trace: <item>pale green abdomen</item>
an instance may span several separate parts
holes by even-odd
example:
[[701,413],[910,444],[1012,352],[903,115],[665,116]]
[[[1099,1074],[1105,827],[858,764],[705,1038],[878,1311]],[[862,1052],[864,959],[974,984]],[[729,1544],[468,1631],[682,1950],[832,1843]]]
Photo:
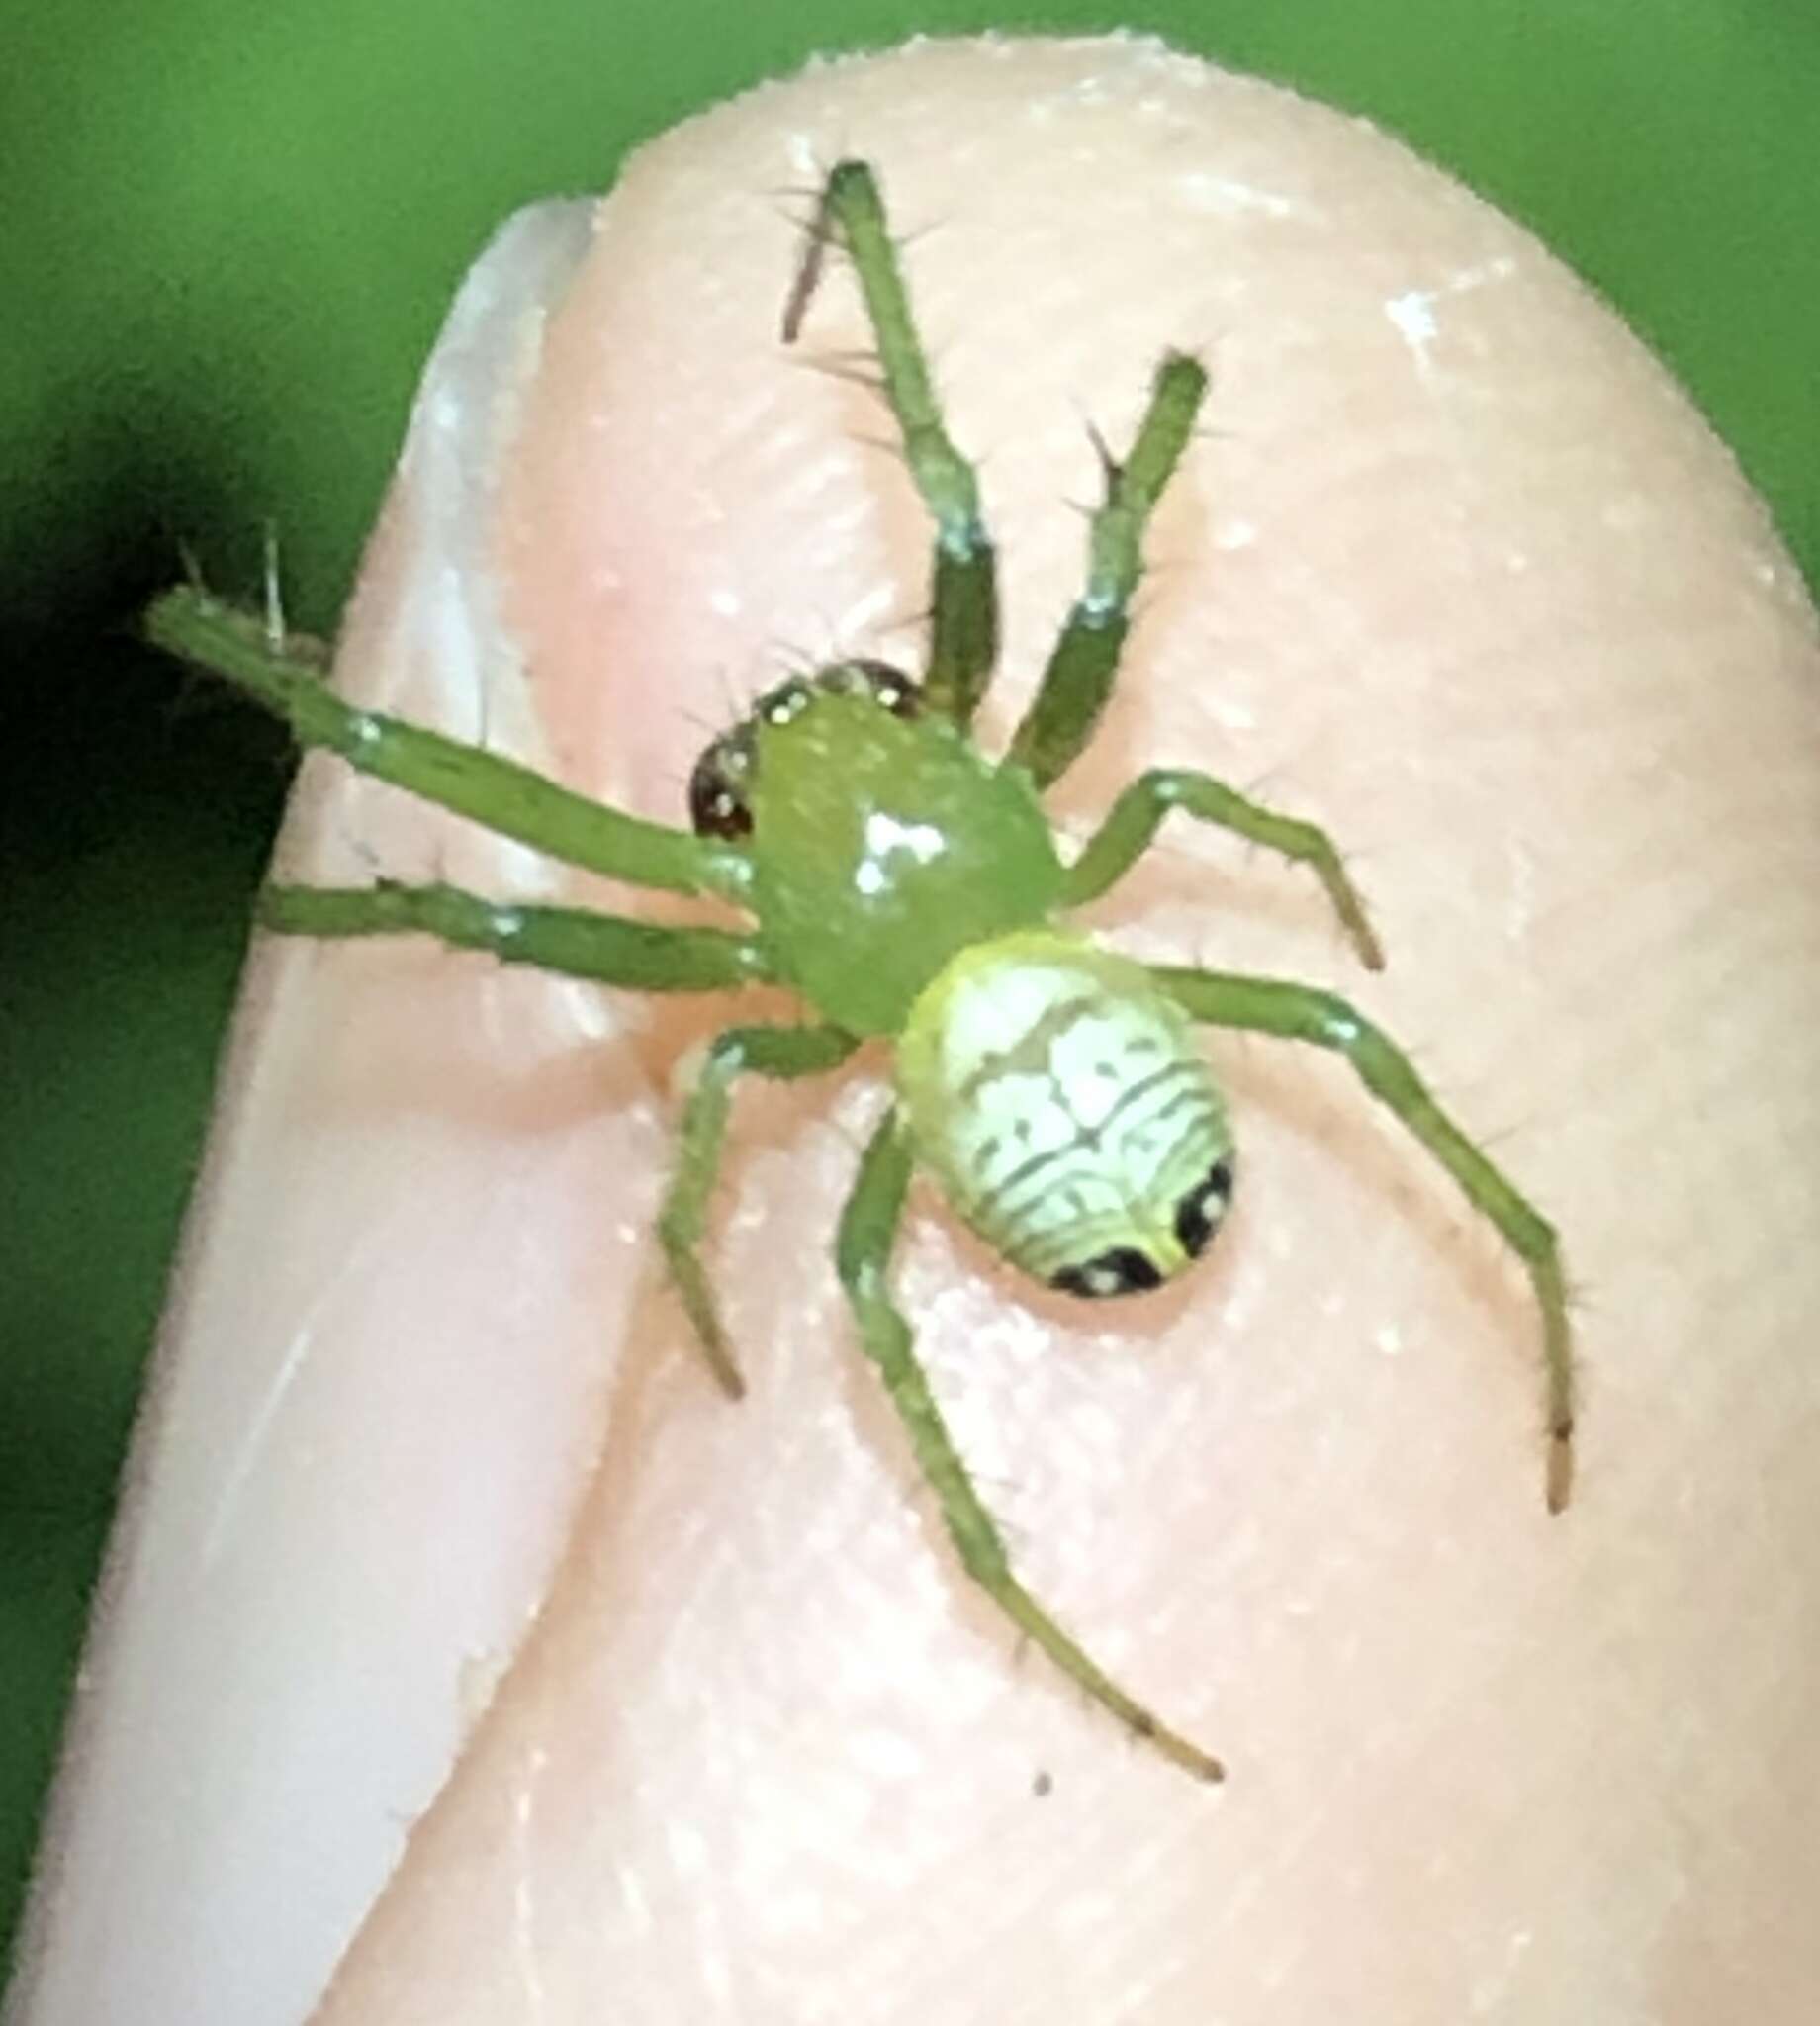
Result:
[[1231,1144],[1223,1100],[1186,1018],[1138,964],[1072,937],[1032,929],[962,951],[914,1003],[897,1052],[897,1082],[917,1157],[937,1176],[961,1216],[992,1247],[1035,1277],[1088,1296],[1133,1291],[1171,1278],[1205,1247],[1226,1207],[1231,1185]]

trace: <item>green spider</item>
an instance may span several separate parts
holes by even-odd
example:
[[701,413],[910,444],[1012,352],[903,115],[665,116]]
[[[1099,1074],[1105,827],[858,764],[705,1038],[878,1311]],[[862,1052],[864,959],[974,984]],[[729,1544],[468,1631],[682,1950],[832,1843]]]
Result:
[[720,898],[751,916],[748,929],[662,925],[581,909],[500,902],[443,884],[267,888],[258,919],[279,932],[327,938],[418,933],[514,963],[620,987],[676,992],[781,983],[813,1009],[813,1023],[733,1026],[714,1040],[683,1108],[679,1154],[657,1227],[673,1280],[717,1380],[731,1397],[744,1391],[698,1252],[737,1078],[794,1079],[835,1069],[873,1037],[893,1045],[895,1100],[867,1144],[835,1243],[838,1276],[965,1569],[1027,1637],[1137,1735],[1203,1780],[1222,1779],[1222,1765],[1112,1681],[1022,1585],[932,1395],[886,1278],[913,1165],[922,1164],[992,1250],[1046,1284],[1091,1299],[1156,1287],[1184,1270],[1217,1232],[1233,1188],[1233,1147],[1219,1086],[1194,1046],[1191,1022],[1287,1038],[1336,1052],[1448,1173],[1525,1264],[1541,1311],[1552,1512],[1568,1502],[1574,1369],[1558,1242],[1552,1228],[1434,1101],[1402,1050],[1339,996],[1305,983],[1137,963],[1059,925],[1061,916],[1109,890],[1177,810],[1275,851],[1315,873],[1365,965],[1383,963],[1363,906],[1328,836],[1197,772],[1151,770],[1130,784],[1077,855],[1062,857],[1039,800],[1087,747],[1109,699],[1139,576],[1145,524],[1188,444],[1207,387],[1205,368],[1182,352],[1163,358],[1127,459],[1105,461],[1105,496],[1091,522],[1087,579],[1003,760],[984,756],[968,732],[997,657],[997,575],[973,470],[945,433],[873,170],[850,159],[829,174],[783,322],[784,341],[795,339],[832,240],[841,240],[858,276],[909,468],[936,526],[931,648],[922,682],[874,661],[843,661],[777,687],[700,758],[689,786],[692,835],[606,808],[487,751],[338,700],[311,662],[197,589],[171,592],[148,614],[150,637],[232,682],[285,719],[297,740],[572,866],[646,887]]

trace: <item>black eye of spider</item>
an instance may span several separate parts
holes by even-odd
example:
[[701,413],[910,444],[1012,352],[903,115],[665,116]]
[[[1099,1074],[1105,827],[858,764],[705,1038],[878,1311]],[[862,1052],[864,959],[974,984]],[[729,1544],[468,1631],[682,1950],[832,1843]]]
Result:
[[1098,1299],[1160,1287],[1163,1276],[1149,1256],[1135,1247],[1115,1247],[1080,1265],[1065,1266],[1051,1277],[1050,1286],[1089,1299]]
[[707,749],[691,773],[686,794],[692,827],[697,835],[734,839],[748,836],[753,828],[750,804],[744,789],[744,778],[751,772],[745,756],[720,739]]
[[1190,1257],[1199,1257],[1219,1227],[1231,1197],[1233,1178],[1232,1164],[1228,1157],[1214,1162],[1203,1181],[1182,1198],[1175,1213],[1174,1228],[1176,1237]]
[[759,698],[754,716],[774,727],[786,725],[802,713],[812,700],[813,692],[811,686],[801,678],[792,678]]
[[907,718],[917,716],[920,705],[920,691],[912,679],[888,664],[873,660],[862,660],[849,665],[859,676],[863,684],[876,702],[896,716]]

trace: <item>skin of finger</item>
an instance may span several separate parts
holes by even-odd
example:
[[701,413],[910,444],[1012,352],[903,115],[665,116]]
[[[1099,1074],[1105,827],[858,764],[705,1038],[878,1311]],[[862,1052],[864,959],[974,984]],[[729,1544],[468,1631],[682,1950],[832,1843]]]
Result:
[[[1820,1495],[1796,1430],[1812,1426],[1817,996],[1815,628],[1789,566],[1728,458],[1647,354],[1522,232],[1366,128],[1142,45],[925,46],[764,91],[667,138],[627,172],[549,340],[510,482],[511,604],[563,758],[579,773],[682,771],[718,682],[747,694],[779,650],[876,649],[920,599],[927,534],[870,396],[778,356],[774,320],[795,244],[786,190],[854,150],[880,162],[956,436],[978,453],[1005,560],[1009,639],[984,737],[1007,732],[1076,579],[1090,419],[1120,443],[1164,345],[1204,345],[1216,373],[1211,424],[1160,517],[1126,684],[1102,739],[1053,803],[1077,827],[1142,763],[1204,763],[1335,829],[1377,904],[1392,969],[1361,986],[1304,881],[1183,832],[1096,917],[1128,948],[1338,981],[1398,1035],[1566,1233],[1587,1371],[1580,1495],[1563,1520],[1543,1516],[1533,1316],[1511,1265],[1333,1063],[1216,1039],[1242,1135],[1242,1201],[1207,1269],[1141,1308],[1087,1314],[1018,1288],[924,1200],[903,1247],[900,1288],[941,1394],[1033,1585],[1135,1689],[1228,1759],[1229,1786],[1205,1792],[1116,1734],[968,1594],[850,1338],[825,1253],[876,1078],[748,1104],[715,1255],[754,1395],[737,1413],[708,1402],[668,1305],[641,1310],[599,1470],[547,1605],[333,1986],[323,2019],[902,2020],[1399,2018],[1795,2020],[1820,1975],[1796,1861],[1820,1829],[1810,1711],[1820,1675],[1811,1558]],[[851,289],[837,277],[810,316],[808,359],[864,347]]]

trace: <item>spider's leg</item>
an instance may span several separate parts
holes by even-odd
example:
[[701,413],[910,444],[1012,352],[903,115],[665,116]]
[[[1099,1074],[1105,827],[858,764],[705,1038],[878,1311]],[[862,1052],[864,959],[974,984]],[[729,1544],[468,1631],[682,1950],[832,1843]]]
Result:
[[870,165],[851,158],[835,165],[824,186],[783,321],[784,342],[794,342],[821,272],[829,240],[839,235],[857,274],[879,354],[884,394],[900,430],[909,471],[937,527],[932,590],[932,640],[923,691],[926,705],[968,725],[986,689],[997,653],[998,611],[994,550],[981,514],[976,474],[947,434],[910,306],[897,250],[890,236],[878,184]]
[[355,888],[271,885],[260,894],[257,918],[263,927],[281,933],[330,939],[407,934],[426,934],[454,947],[489,953],[498,960],[595,982],[649,991],[712,991],[762,981],[772,974],[757,941],[718,929],[660,925],[584,909],[500,901],[442,883],[411,885],[385,881]]
[[1362,899],[1348,875],[1336,847],[1321,828],[1260,805],[1219,780],[1199,772],[1161,769],[1146,772],[1122,791],[1105,820],[1064,875],[1063,906],[1074,907],[1098,897],[1110,888],[1147,849],[1168,812],[1175,810],[1231,832],[1309,867],[1320,880],[1365,967],[1383,968],[1383,954]]
[[716,1180],[735,1079],[745,1072],[786,1081],[834,1069],[856,1050],[858,1040],[834,1026],[753,1025],[725,1030],[711,1043],[683,1110],[676,1166],[658,1220],[659,1237],[679,1295],[717,1381],[732,1399],[743,1396],[744,1386],[721,1324],[713,1295],[698,1255],[709,1199]]
[[1159,365],[1133,447],[1122,464],[1105,456],[1106,494],[1090,524],[1086,587],[1072,608],[1046,666],[1037,695],[1013,737],[1008,758],[1027,769],[1041,789],[1058,779],[1088,745],[1109,698],[1130,623],[1130,604],[1142,573],[1142,541],[1151,512],[1186,449],[1207,386],[1206,368],[1189,354],[1171,351]]
[[1218,1027],[1262,1033],[1312,1044],[1344,1055],[1363,1083],[1452,1176],[1474,1208],[1489,1220],[1524,1264],[1534,1289],[1542,1324],[1548,1452],[1545,1495],[1550,1512],[1564,1510],[1572,1491],[1575,1373],[1563,1270],[1557,1234],[1549,1222],[1436,1102],[1402,1050],[1340,996],[1296,982],[1156,966],[1150,975],[1196,1019]]
[[704,839],[608,808],[508,760],[396,717],[351,706],[331,691],[315,660],[275,650],[262,621],[191,586],[164,594],[145,614],[145,633],[154,643],[233,685],[286,722],[299,745],[331,750],[352,767],[568,864],[643,886],[741,899],[750,885],[750,864],[742,852],[720,840]]
[[878,1369],[908,1434],[917,1462],[939,1501],[944,1520],[964,1568],[1016,1626],[1068,1676],[1139,1738],[1203,1780],[1216,1781],[1225,1777],[1220,1762],[1170,1728],[1123,1690],[1065,1633],[1014,1576],[1003,1541],[953,1442],[913,1349],[910,1328],[890,1300],[887,1284],[889,1259],[900,1221],[912,1161],[894,1112],[876,1130],[865,1151],[856,1186],[841,1219],[837,1247],[837,1269],[858,1321],[863,1347]]

